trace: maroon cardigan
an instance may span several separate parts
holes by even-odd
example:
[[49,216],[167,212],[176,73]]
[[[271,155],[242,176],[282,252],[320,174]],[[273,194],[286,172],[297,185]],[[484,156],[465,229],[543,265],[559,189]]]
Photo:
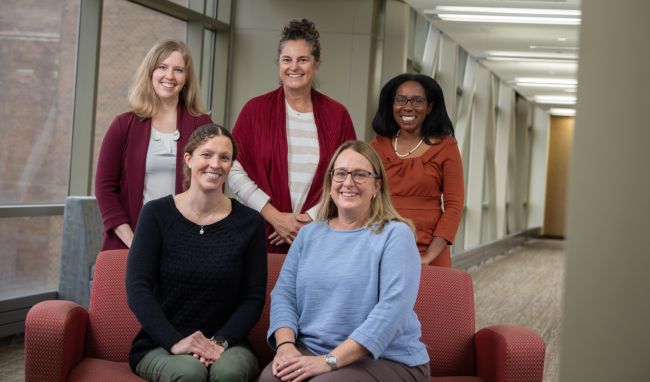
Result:
[[[95,193],[104,224],[104,241],[101,250],[126,248],[125,244],[115,235],[113,229],[122,224],[129,224],[134,231],[139,214],[143,204],[144,183],[146,160],[151,131],[151,118],[141,119],[131,112],[127,112],[116,117],[111,124],[105,134],[99,154],[95,179]],[[177,144],[176,173],[176,193],[182,192],[183,170],[183,149],[189,137],[195,129],[205,124],[212,122],[208,115],[191,116],[186,108],[179,104],[177,115],[177,128],[180,134]]]
[[[282,212],[292,212],[292,208],[288,183],[288,146],[287,142],[285,101],[283,87],[281,86],[275,90],[249,100],[243,107],[233,128],[233,134],[238,147],[238,160],[248,175],[260,189],[270,196],[272,205]],[[319,202],[326,169],[334,152],[344,141],[357,139],[349,113],[342,104],[312,89],[311,96],[320,152],[320,158],[312,183],[301,212],[304,212]],[[268,251],[286,253],[288,246],[281,247],[268,245]],[[272,226],[267,224],[267,237],[273,230]]]

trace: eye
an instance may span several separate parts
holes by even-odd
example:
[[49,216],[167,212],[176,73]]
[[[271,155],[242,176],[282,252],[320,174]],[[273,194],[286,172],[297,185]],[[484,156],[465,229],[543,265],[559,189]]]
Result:
[[305,63],[309,61],[309,59],[305,57],[301,57],[299,60],[300,63]]
[[230,155],[223,155],[219,157],[222,162],[226,162],[226,163],[231,161],[232,160]]
[[182,68],[177,68],[176,67],[175,72],[179,73],[183,73],[184,71],[184,69]]
[[206,159],[211,157],[212,156],[208,153],[202,153],[201,156],[202,158],[206,158]]

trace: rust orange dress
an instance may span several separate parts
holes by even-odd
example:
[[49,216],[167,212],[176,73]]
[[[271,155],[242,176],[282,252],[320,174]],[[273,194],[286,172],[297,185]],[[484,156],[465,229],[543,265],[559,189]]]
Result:
[[[445,239],[449,244],[453,244],[462,214],[464,202],[464,182],[462,162],[456,139],[450,136],[445,136],[420,156],[411,158],[400,158],[394,153],[391,138],[378,136],[369,143],[379,154],[385,168],[393,204],[398,212],[404,217],[412,220],[416,227],[417,245],[422,256],[435,236]],[[449,245],[436,258],[430,265],[450,267],[451,263]]]

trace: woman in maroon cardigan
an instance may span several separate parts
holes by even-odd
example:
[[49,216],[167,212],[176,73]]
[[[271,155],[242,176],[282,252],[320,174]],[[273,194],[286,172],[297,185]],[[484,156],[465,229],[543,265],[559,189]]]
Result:
[[116,117],[107,130],[100,150],[95,181],[95,192],[104,224],[104,239],[102,250],[130,247],[137,220],[144,202],[171,194],[182,192],[183,152],[176,147],[183,148],[192,132],[200,126],[211,122],[210,117],[205,114],[190,52],[183,42],[174,40],[163,40],[154,45],[145,56],[136,73],[132,87],[129,92],[130,111]]
[[233,134],[240,151],[229,177],[228,184],[235,193],[239,201],[260,212],[267,222],[268,251],[286,253],[299,229],[314,218],[326,168],[332,155],[341,143],[356,138],[351,119],[345,107],[336,101],[313,89],[313,82],[318,71],[320,63],[319,33],[312,21],[294,19],[284,28],[278,51],[278,63],[281,86],[275,90],[249,100],[243,107],[234,126]]

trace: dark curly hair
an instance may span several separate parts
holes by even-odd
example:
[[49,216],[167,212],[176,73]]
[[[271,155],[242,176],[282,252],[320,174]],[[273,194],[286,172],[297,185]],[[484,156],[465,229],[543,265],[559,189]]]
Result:
[[420,84],[424,89],[428,105],[432,105],[432,110],[425,118],[421,131],[421,136],[427,144],[432,144],[428,139],[444,136],[454,136],[454,130],[453,125],[447,113],[442,90],[437,82],[432,78],[427,75],[406,73],[397,76],[387,82],[383,87],[380,93],[378,109],[372,121],[372,127],[376,134],[381,136],[390,137],[394,136],[400,129],[393,115],[393,104],[395,95],[399,86],[405,82],[410,81],[414,81]]
[[316,62],[320,62],[320,44],[319,39],[320,35],[315,25],[312,21],[302,18],[304,19],[291,19],[287,25],[283,29],[278,49],[278,57],[280,56],[282,48],[283,48],[287,41],[304,40],[311,46],[311,53],[314,57]]
[[[225,128],[215,124],[209,123],[211,124],[206,124],[199,127],[191,134],[184,148],[184,152],[193,155],[195,150],[209,139],[218,136],[225,136],[230,140],[233,149],[232,158],[232,162],[236,161],[238,150],[232,134]],[[191,180],[191,169],[184,163],[183,172],[184,177],[183,182],[183,189],[186,190],[189,188]]]

